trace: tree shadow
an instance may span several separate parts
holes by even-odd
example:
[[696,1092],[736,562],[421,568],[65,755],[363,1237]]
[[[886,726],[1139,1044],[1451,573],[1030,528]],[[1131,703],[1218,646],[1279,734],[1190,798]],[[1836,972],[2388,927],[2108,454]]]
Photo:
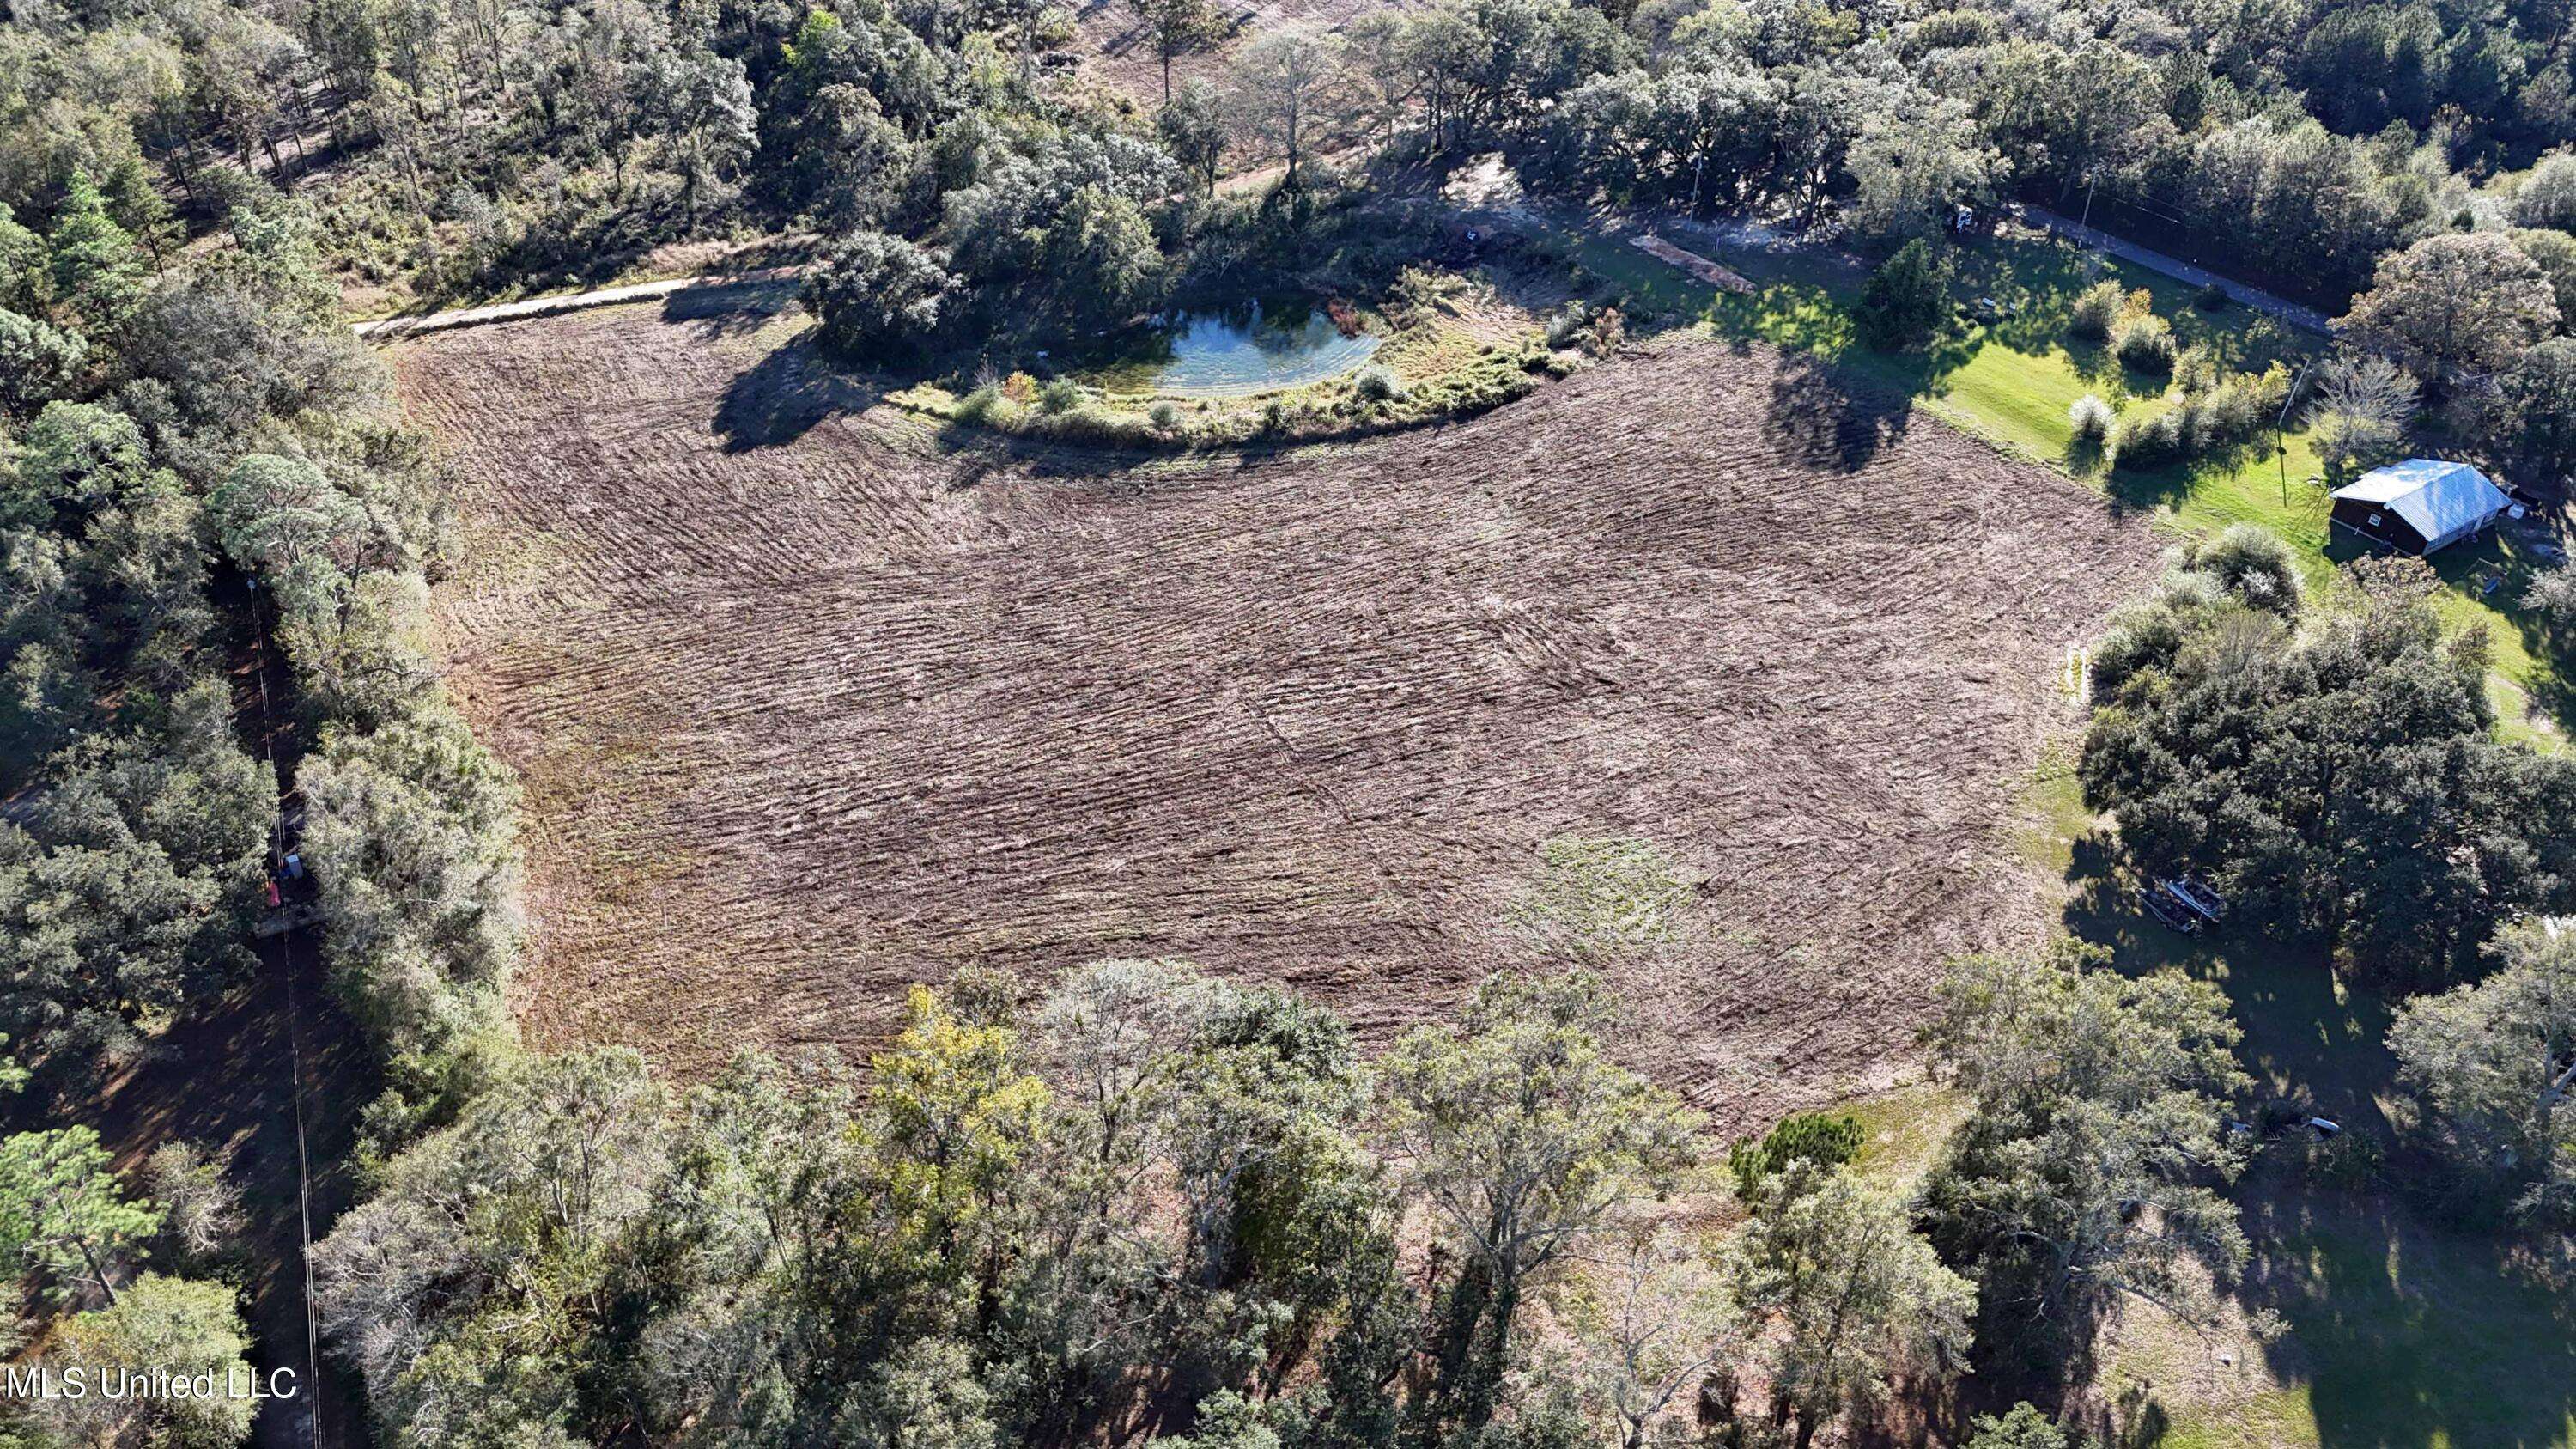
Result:
[[753,333],[797,303],[797,282],[775,277],[723,282],[688,288],[668,294],[663,300],[663,321],[692,325],[690,331],[701,340],[714,341]]
[[1829,361],[1793,348],[1780,352],[1763,423],[1765,437],[1801,461],[1846,473],[1855,472],[1902,437],[1912,421],[1912,399],[1902,392],[1861,382]]
[[732,380],[721,395],[712,424],[729,454],[792,443],[830,416],[863,412],[881,397],[885,388],[876,380],[839,371],[821,356],[809,338],[800,338],[776,348]]

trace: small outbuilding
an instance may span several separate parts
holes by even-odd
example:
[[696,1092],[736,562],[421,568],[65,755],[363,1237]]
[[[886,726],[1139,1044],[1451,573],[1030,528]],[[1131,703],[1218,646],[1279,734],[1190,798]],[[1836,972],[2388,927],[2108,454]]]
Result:
[[2418,457],[2377,469],[2332,494],[2332,523],[2376,542],[2408,553],[2429,554],[2480,531],[2512,505],[2506,494],[2476,468],[2464,463]]

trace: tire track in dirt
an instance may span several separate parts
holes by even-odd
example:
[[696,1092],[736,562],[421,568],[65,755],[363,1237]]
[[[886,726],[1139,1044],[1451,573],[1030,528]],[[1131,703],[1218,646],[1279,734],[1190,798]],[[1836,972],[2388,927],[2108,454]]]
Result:
[[[2002,843],[2002,824],[2060,703],[2049,682],[2066,649],[2155,568],[2151,541],[2077,486],[1929,423],[1876,426],[1866,453],[1802,462],[1778,359],[1690,341],[1584,374],[1475,422],[1351,447],[1093,473],[947,454],[874,419],[803,406],[822,374],[781,329],[731,333],[639,306],[446,334],[392,348],[415,416],[440,434],[466,478],[467,559],[438,596],[453,685],[529,786],[540,939],[521,1014],[539,1041],[628,1041],[691,1073],[747,1042],[872,1041],[906,984],[980,960],[1035,977],[1102,955],[1171,954],[1326,995],[1374,1039],[1451,1008],[1479,975],[1526,950],[1500,922],[1552,835],[1643,835],[1706,881],[1679,943],[1612,971],[1637,1010],[1631,1057],[1734,1121],[1880,1084],[1905,1060],[1941,957],[2034,934],[2043,910]],[[747,447],[729,419],[791,417]]]

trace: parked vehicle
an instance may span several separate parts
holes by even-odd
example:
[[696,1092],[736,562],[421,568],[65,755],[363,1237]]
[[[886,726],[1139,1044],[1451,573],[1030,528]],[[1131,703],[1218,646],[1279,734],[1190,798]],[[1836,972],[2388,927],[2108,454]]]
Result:
[[2204,919],[2181,901],[2160,883],[2141,893],[2141,904],[2149,915],[2168,928],[2186,936],[2195,936],[2203,929]]
[[2202,879],[2194,875],[2183,876],[2157,882],[2157,888],[2170,895],[2189,911],[2212,923],[2222,920],[2227,910],[2226,901]]

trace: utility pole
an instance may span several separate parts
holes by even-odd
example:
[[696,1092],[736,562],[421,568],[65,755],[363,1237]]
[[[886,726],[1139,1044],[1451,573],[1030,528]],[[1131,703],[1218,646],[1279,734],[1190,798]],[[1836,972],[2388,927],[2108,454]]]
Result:
[[2316,357],[2312,354],[2295,376],[2276,420],[2276,459],[2279,470],[2281,500],[2285,505],[2288,501],[2286,473],[2287,444],[2286,439],[2286,419],[2289,411],[2295,405],[2303,380],[2316,364]]

